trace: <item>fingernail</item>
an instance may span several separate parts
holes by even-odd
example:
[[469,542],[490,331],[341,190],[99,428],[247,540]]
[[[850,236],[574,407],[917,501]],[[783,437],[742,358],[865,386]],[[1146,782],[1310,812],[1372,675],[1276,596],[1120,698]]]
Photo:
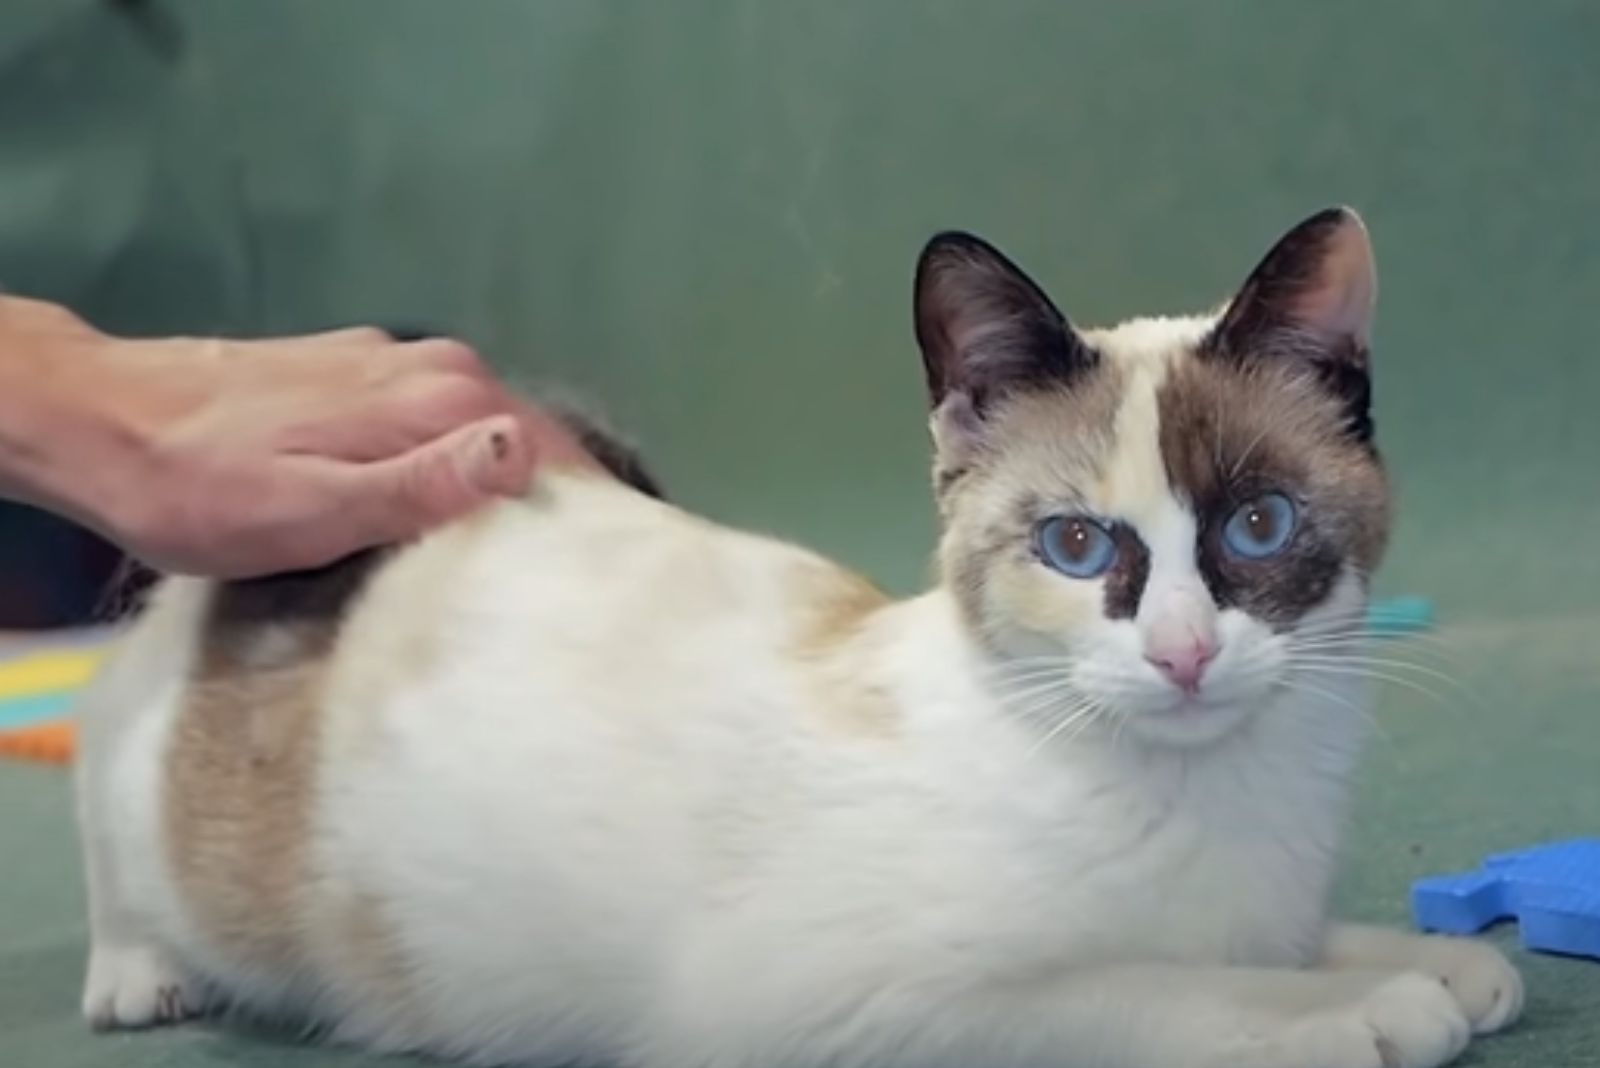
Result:
[[463,473],[469,485],[480,493],[503,494],[516,492],[514,472],[510,463],[514,449],[512,430],[504,423],[498,422],[475,437],[466,457]]

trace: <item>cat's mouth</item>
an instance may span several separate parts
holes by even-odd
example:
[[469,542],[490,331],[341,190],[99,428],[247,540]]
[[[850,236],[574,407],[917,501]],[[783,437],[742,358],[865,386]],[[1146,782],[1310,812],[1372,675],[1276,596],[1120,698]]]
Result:
[[1205,689],[1192,693],[1173,689],[1159,702],[1127,716],[1127,729],[1150,743],[1169,746],[1189,746],[1214,744],[1235,733],[1255,716],[1257,703],[1222,687],[1213,693]]
[[1237,732],[1250,719],[1250,714],[1235,705],[1209,704],[1199,699],[1187,699],[1180,706],[1160,714],[1137,717],[1129,723],[1129,730],[1136,732],[1146,741],[1165,746],[1192,747],[1216,744]]

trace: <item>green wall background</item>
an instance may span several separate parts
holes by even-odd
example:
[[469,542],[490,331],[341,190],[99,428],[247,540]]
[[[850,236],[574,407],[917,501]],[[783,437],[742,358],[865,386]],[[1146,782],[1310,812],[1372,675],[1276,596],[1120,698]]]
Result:
[[643,439],[679,495],[706,512],[817,543],[901,589],[920,583],[931,541],[919,372],[909,329],[909,266],[929,231],[953,225],[982,231],[1034,270],[1078,322],[1204,306],[1225,296],[1282,228],[1329,201],[1356,204],[1375,231],[1382,283],[1377,349],[1380,433],[1400,483],[1402,520],[1389,582],[1440,596],[1449,613],[1575,611],[1600,593],[1600,562],[1576,546],[1600,527],[1600,372],[1593,313],[1600,273],[1600,6],[1584,2],[1247,3],[835,2],[295,2],[8,0],[0,17],[0,275],[12,289],[55,295],[116,330],[272,332],[370,319],[432,322],[468,337],[509,372],[582,388]]
[[[642,439],[676,495],[700,511],[816,544],[902,590],[921,583],[933,540],[920,375],[908,319],[911,261],[931,230],[954,225],[984,232],[1032,270],[1080,323],[1205,306],[1227,295],[1281,229],[1330,201],[1356,204],[1374,229],[1382,282],[1376,353],[1379,432],[1399,484],[1400,522],[1384,585],[1438,600],[1445,644],[1392,654],[1440,665],[1460,683],[1385,689],[1341,902],[1355,915],[1404,923],[1408,881],[1535,839],[1595,833],[1600,817],[1600,344],[1600,5],[1585,0],[1356,2],[814,0],[804,3],[617,0],[275,0],[0,0],[0,283],[67,302],[106,327],[131,333],[281,332],[366,320],[433,324],[462,334],[516,376],[581,388]],[[19,1064],[268,1066],[367,1062],[192,1030],[161,1038],[90,1039],[71,1013],[84,938],[63,776],[0,768],[0,857],[23,858],[0,881],[0,1051]],[[1589,1064],[1600,1047],[1600,974],[1593,965],[1529,958],[1529,1023],[1463,1063],[1538,1066]]]

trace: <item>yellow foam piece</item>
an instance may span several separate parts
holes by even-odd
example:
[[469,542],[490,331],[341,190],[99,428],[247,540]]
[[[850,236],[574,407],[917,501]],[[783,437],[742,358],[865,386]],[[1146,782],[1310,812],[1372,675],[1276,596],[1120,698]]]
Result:
[[86,651],[52,651],[25,656],[10,662],[0,663],[0,699],[75,689],[88,682],[101,662],[102,653]]

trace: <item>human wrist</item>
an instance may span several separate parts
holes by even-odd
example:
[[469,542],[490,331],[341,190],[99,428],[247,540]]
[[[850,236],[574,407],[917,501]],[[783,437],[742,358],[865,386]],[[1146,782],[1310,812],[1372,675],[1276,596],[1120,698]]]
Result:
[[111,398],[117,391],[115,347],[126,344],[80,324],[73,330],[14,329],[16,304],[33,303],[0,298],[13,306],[0,309],[0,493],[55,512],[105,532],[124,509],[120,501],[126,464],[142,451],[139,428],[120,419]]

